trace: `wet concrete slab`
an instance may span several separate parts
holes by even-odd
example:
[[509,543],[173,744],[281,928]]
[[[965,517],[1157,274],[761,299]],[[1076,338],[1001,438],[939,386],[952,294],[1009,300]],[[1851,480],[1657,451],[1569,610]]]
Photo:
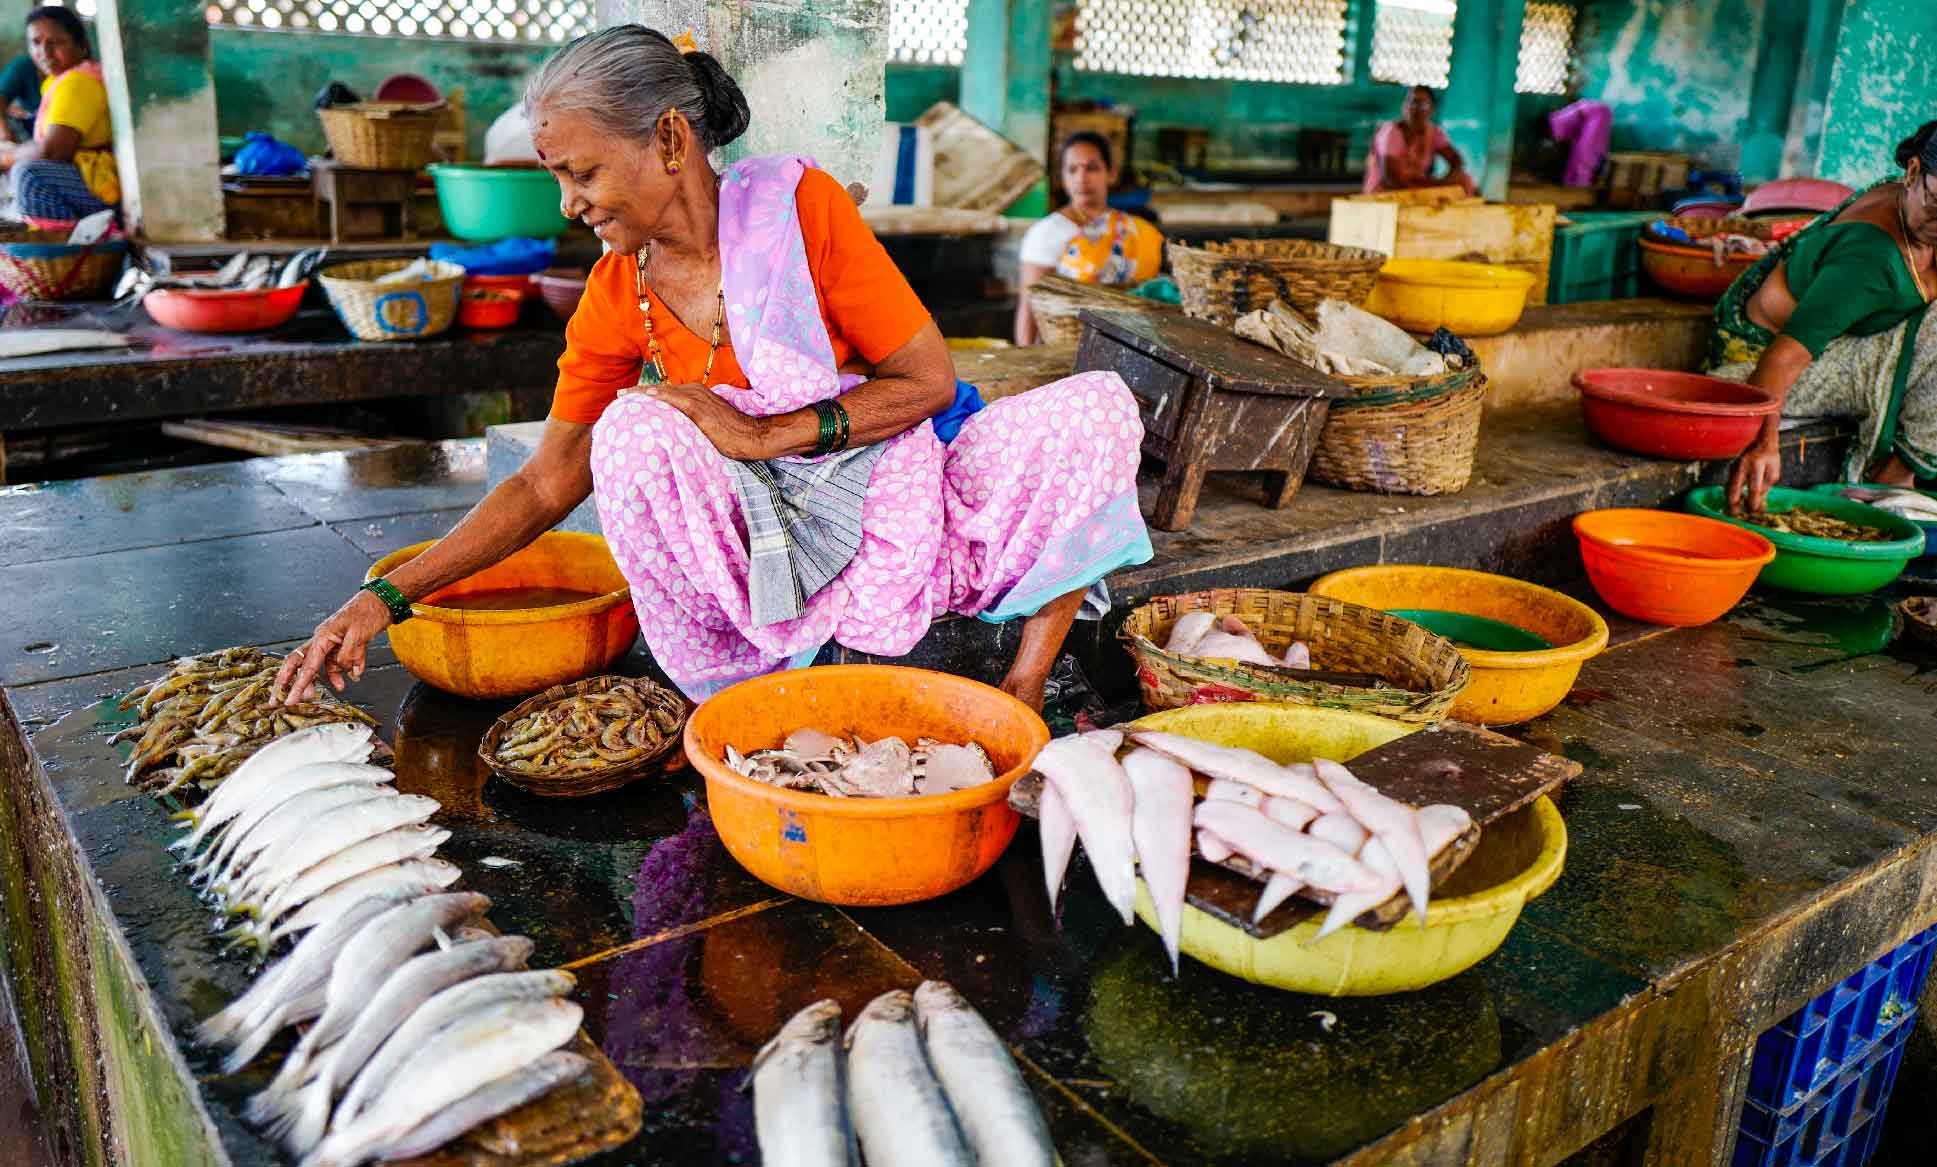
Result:
[[447,534],[469,510],[467,505],[406,514],[400,514],[332,523],[330,527],[374,560],[403,547],[440,538]]
[[317,520],[333,523],[441,509],[467,508],[482,498],[485,490],[484,453],[482,440],[456,440],[443,442],[402,445],[348,454],[301,455],[272,459],[264,479],[284,493],[294,504]]
[[263,479],[258,462],[240,462],[182,469],[0,488],[0,567],[309,526],[316,521]]

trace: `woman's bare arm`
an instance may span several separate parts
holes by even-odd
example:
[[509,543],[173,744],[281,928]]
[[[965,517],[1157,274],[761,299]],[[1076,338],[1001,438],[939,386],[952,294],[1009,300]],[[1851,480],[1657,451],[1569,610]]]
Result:
[[[553,419],[547,424],[537,453],[517,472],[485,496],[443,539],[385,577],[409,599],[415,600],[495,564],[522,548],[567,515],[591,493],[590,453],[592,426]],[[316,629],[310,641],[289,655],[278,674],[276,688],[289,701],[305,700],[320,673],[338,688],[362,675],[368,643],[391,623],[388,610],[375,596],[359,590]]]
[[1019,346],[1029,346],[1039,343],[1040,333],[1035,323],[1029,297],[1029,290],[1046,275],[1054,270],[1052,266],[1023,262],[1020,266],[1018,304],[1014,320],[1014,343]]
[[[1781,476],[1780,439],[1780,414],[1779,410],[1765,417],[1757,437],[1732,468],[1728,485],[1728,498],[1731,511],[1762,510],[1770,489],[1776,485]],[[1785,335],[1779,335],[1765,350],[1748,384],[1767,390],[1780,403],[1814,358],[1803,344]]]
[[80,133],[71,127],[57,124],[49,128],[46,137],[19,144],[4,154],[5,168],[9,169],[36,160],[71,162],[80,146]]

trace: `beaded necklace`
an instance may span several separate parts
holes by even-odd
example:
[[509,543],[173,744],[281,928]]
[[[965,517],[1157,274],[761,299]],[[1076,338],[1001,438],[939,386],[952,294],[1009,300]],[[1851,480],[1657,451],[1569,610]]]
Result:
[[[639,309],[643,317],[647,336],[648,354],[653,384],[666,383],[668,379],[663,361],[663,355],[655,334],[652,320],[647,271],[652,253],[651,244],[647,243],[636,259],[636,291]],[[720,344],[725,312],[723,282],[716,294],[717,302],[716,318],[712,327],[710,347],[700,383],[704,386],[710,382],[710,376]]]

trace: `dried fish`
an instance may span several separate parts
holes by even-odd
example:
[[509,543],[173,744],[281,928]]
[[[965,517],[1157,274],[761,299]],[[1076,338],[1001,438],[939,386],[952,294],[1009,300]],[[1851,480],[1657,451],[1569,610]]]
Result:
[[1769,529],[1808,536],[1850,542],[1888,542],[1893,538],[1889,533],[1878,527],[1850,522],[1828,512],[1804,507],[1795,507],[1781,513],[1762,510],[1749,511],[1740,516],[1748,523]]

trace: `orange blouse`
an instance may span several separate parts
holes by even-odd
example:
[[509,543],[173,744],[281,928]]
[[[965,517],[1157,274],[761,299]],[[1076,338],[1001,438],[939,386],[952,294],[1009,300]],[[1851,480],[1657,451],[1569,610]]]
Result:
[[[929,321],[930,315],[878,241],[841,185],[822,170],[808,169],[797,186],[796,204],[808,263],[838,366],[858,356],[877,363],[905,346]],[[638,310],[634,257],[608,253],[595,264],[577,310],[569,322],[551,416],[564,421],[593,424],[622,389],[637,385],[647,349],[645,327]],[[697,332],[683,324],[653,295],[652,322],[670,380],[696,383],[704,370],[710,344],[712,320],[692,322]],[[749,385],[729,343],[723,343],[713,364],[713,383],[743,388]]]

